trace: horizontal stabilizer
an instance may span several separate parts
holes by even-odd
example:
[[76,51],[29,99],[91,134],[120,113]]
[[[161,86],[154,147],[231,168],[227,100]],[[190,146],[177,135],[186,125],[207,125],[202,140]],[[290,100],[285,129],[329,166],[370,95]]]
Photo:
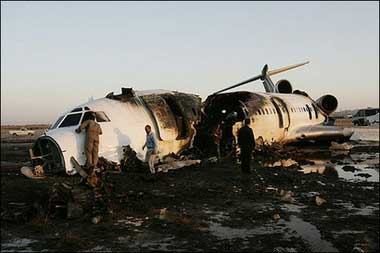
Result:
[[298,67],[305,65],[309,63],[309,61],[306,61],[306,62],[298,64],[295,64],[290,66],[284,67],[277,69],[268,71],[267,74],[269,76],[281,73]]

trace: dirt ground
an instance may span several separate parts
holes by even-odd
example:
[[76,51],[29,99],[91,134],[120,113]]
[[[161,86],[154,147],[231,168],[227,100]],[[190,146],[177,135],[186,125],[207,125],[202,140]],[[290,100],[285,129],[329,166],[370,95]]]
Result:
[[268,167],[260,163],[262,154],[256,154],[251,175],[241,174],[239,165],[232,161],[225,161],[217,163],[205,162],[198,166],[193,166],[154,175],[143,172],[127,172],[120,174],[110,174],[108,180],[113,183],[117,198],[102,222],[95,224],[91,223],[92,214],[90,210],[77,219],[67,219],[58,215],[46,217],[46,203],[54,183],[63,182],[74,185],[79,183],[80,177],[60,175],[38,180],[32,180],[20,175],[20,167],[28,164],[28,148],[33,139],[7,137],[1,139],[1,251],[148,251],[154,250],[177,251],[218,251],[313,252],[379,251],[379,143],[356,143],[349,154],[331,152],[328,146],[305,146],[289,147],[285,152],[299,164],[288,167]]

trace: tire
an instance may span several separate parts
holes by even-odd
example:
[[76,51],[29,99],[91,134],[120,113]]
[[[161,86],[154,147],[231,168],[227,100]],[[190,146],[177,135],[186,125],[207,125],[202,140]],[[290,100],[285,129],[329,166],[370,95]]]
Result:
[[28,133],[28,136],[33,136],[35,134],[31,133]]

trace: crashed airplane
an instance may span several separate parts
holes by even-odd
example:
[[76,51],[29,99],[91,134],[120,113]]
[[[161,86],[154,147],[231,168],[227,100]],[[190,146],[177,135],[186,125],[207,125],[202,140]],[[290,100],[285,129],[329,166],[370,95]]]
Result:
[[[329,115],[335,111],[338,105],[337,99],[332,95],[324,95],[315,101],[305,92],[297,90],[293,90],[291,83],[285,79],[280,80],[275,84],[271,81],[270,76],[302,66],[310,62],[305,62],[275,70],[269,71],[267,64],[264,67],[261,74],[252,78],[216,92],[208,97],[204,103],[204,116],[201,121],[197,136],[196,143],[210,154],[216,154],[207,148],[212,146],[212,140],[218,126],[224,126],[228,125],[231,127],[224,127],[223,131],[229,131],[232,133],[225,133],[221,136],[237,136],[238,129],[242,127],[244,118],[250,118],[251,122],[250,126],[253,130],[254,134],[256,138],[262,138],[264,142],[269,143],[277,142],[284,144],[302,141],[337,140],[348,140],[353,133],[337,127],[322,124],[327,121]],[[226,93],[221,93],[226,91],[257,80],[262,80],[266,92],[260,92],[254,93],[246,91],[242,91]],[[223,144],[228,140],[221,140]]]
[[[115,95],[111,93],[104,97],[75,107],[71,110],[62,114],[47,132],[36,140],[30,150],[30,155],[34,166],[41,164],[46,172],[54,172],[65,170],[67,174],[72,175],[76,173],[71,157],[75,158],[80,164],[84,164],[86,159],[84,154],[85,138],[85,133],[78,134],[74,131],[81,123],[85,121],[92,110],[96,113],[96,120],[101,126],[103,133],[100,137],[99,155],[118,163],[123,157],[123,146],[130,145],[136,152],[139,159],[145,158],[142,147],[145,141],[144,125],[148,124],[152,126],[159,142],[159,159],[171,153],[179,154],[182,150],[196,146],[206,154],[212,153],[215,148],[213,137],[218,126],[227,124],[231,126],[230,135],[236,136],[238,130],[242,125],[242,121],[246,118],[252,118],[251,126],[256,138],[262,138],[268,142],[278,142],[287,143],[302,140],[317,140],[321,139],[336,140],[349,138],[353,132],[345,132],[339,128],[326,126],[322,124],[337,107],[337,99],[331,95],[325,95],[315,101],[304,92],[293,90],[289,81],[280,79],[275,86],[269,76],[304,65],[304,63],[270,71],[266,65],[260,75],[210,95],[202,105],[201,98],[197,95],[165,90],[145,91],[134,91],[130,88],[122,88],[121,94]],[[259,79],[263,81],[266,92],[262,93],[242,92],[221,93],[222,92]]]
[[118,95],[110,93],[104,98],[97,99],[78,106],[67,112],[62,114],[47,132],[36,140],[30,153],[34,165],[42,165],[46,172],[53,172],[65,169],[67,174],[71,175],[76,173],[71,157],[75,158],[80,164],[84,164],[86,160],[84,151],[85,143],[85,133],[77,134],[74,130],[89,117],[90,111],[96,112],[96,121],[100,124],[103,133],[100,137],[99,150],[99,155],[111,161],[118,162],[123,158],[123,146],[130,145],[136,152],[139,159],[144,159],[142,147],[145,142],[146,134],[144,130],[145,125],[151,125],[159,142],[159,158],[172,153],[177,153],[191,146],[195,133],[194,124],[198,121],[201,110],[201,97],[194,95],[171,91],[160,90],[135,92],[129,88],[122,88],[122,93]]

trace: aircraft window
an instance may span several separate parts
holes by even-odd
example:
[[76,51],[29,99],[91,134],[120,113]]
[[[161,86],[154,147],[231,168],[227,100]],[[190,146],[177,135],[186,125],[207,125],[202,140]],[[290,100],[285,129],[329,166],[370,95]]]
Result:
[[276,112],[274,108],[272,108],[273,114],[276,114]]
[[87,120],[88,120],[91,114],[91,112],[85,112],[84,117],[82,119],[81,123],[82,123]]
[[58,128],[57,127],[64,117],[65,116],[61,116],[61,118],[60,116],[56,122],[55,122],[51,128],[52,129]]
[[197,113],[195,109],[193,108],[192,107],[192,111],[195,116],[197,115]]
[[304,112],[306,112],[306,108],[304,106],[303,108]]
[[97,112],[96,113],[96,121],[99,122],[108,122],[110,121],[106,114],[104,112],[100,111],[99,111]]
[[77,113],[75,114],[70,114],[66,116],[66,117],[63,121],[59,127],[60,128],[64,127],[75,126],[79,124],[82,113]]
[[267,109],[266,107],[265,110],[266,114],[270,114],[269,113]]
[[286,112],[284,107],[282,107],[282,111],[285,113]]
[[291,112],[293,112],[293,108],[289,108],[291,109]]
[[259,108],[258,112],[260,116],[261,114],[261,112]]
[[82,108],[76,108],[71,111],[72,112],[81,112],[82,110]]
[[309,115],[309,119],[311,120],[312,119],[312,115],[311,108],[310,109],[309,105],[306,104],[307,111]]

